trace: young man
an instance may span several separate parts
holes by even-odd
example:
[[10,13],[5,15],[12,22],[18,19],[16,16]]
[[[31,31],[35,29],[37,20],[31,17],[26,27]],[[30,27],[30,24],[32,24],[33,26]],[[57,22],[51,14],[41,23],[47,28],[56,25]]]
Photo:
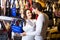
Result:
[[31,36],[34,35],[35,36],[35,40],[44,40],[46,36],[47,27],[48,21],[48,16],[42,12],[42,8],[43,9],[41,5],[42,4],[36,3],[34,3],[33,6],[33,10],[37,15],[38,13],[38,17],[36,23],[36,27],[34,32],[26,32],[28,33],[25,32],[20,35],[24,36],[29,35]]

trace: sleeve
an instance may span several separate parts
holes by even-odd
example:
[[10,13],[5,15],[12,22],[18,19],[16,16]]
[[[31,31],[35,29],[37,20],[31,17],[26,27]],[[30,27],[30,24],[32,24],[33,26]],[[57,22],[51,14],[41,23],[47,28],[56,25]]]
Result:
[[36,35],[40,35],[40,33],[41,33],[44,20],[44,16],[42,15],[40,15],[37,20],[36,24],[36,28],[34,32],[27,32],[26,35],[30,35],[35,36]]

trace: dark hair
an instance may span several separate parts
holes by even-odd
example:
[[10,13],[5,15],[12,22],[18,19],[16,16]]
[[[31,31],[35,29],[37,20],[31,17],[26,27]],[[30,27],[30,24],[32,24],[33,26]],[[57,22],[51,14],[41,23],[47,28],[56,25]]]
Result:
[[[27,9],[23,11],[25,12],[23,13],[24,15],[24,19],[27,19],[26,11],[31,9]],[[31,13],[32,13],[32,12],[31,11]]]
[[[26,11],[31,9],[27,9],[23,11],[25,12],[23,13],[24,15],[24,25],[26,25],[26,20],[27,18]],[[32,12],[31,11],[31,13],[32,13]]]
[[40,11],[42,11],[43,8],[40,3],[36,2],[33,3],[33,8],[36,9],[36,8]]

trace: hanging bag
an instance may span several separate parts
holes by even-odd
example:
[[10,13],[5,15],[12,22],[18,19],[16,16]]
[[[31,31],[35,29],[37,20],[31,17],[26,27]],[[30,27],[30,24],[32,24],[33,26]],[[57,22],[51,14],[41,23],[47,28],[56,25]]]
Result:
[[13,5],[11,9],[11,15],[12,17],[16,17],[16,9],[15,0],[13,1]]

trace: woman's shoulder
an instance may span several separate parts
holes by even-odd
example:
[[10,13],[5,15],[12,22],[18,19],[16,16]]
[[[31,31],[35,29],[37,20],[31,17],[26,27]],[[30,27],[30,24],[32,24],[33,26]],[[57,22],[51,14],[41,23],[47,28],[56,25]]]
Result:
[[[35,21],[36,23],[36,19],[31,19],[30,21],[34,23]],[[27,23],[29,20],[26,20]]]
[[34,23],[35,21],[36,23],[36,19],[32,19]]
[[31,19],[34,21],[36,21],[36,19]]

